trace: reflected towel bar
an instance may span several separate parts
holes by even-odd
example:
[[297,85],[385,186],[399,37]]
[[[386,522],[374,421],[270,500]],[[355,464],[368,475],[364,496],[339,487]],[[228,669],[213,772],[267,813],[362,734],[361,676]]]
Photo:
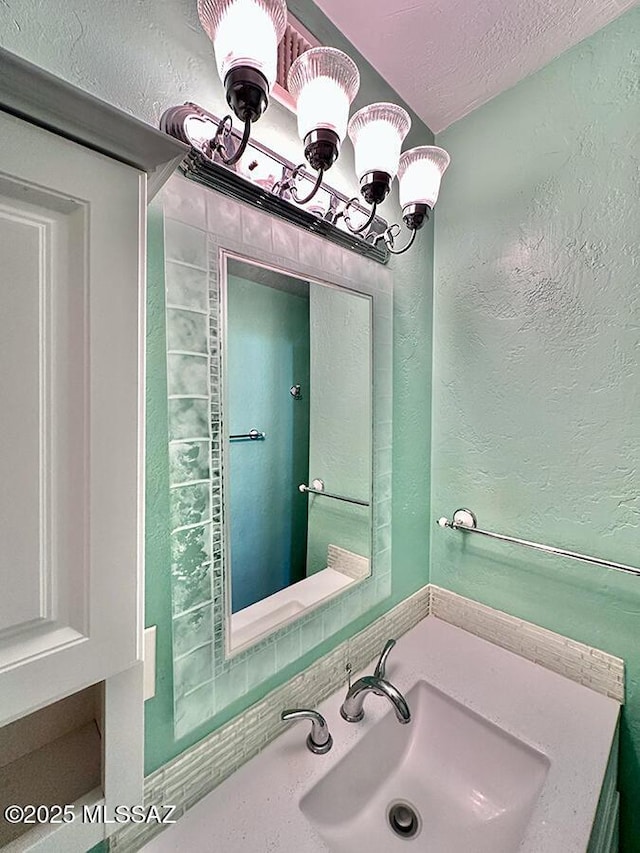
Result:
[[266,436],[265,432],[262,432],[256,429],[251,429],[248,433],[244,434],[234,434],[229,436],[230,440],[264,440]]
[[325,491],[324,482],[318,479],[314,479],[311,486],[304,484],[300,484],[298,488],[300,492],[324,496],[333,499],[360,506],[370,507],[369,501],[366,501],[352,498]]
[[437,524],[443,528],[449,528],[467,533],[475,533],[490,538],[510,543],[521,545],[548,553],[573,559],[580,561],[614,569],[631,575],[640,576],[640,568],[635,567],[578,553],[568,550],[538,543],[477,528],[477,520],[475,514],[467,509],[457,509],[454,514],[452,522],[444,517],[438,519]]

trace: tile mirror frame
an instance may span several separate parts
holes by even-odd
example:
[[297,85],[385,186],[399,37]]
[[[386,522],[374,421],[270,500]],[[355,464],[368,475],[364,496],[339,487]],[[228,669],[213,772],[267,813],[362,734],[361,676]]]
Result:
[[[175,174],[161,193],[165,226],[165,268],[169,429],[174,712],[174,736],[180,739],[391,595],[392,320],[392,274],[388,268],[248,205]],[[373,375],[373,437],[372,574],[335,597],[304,613],[246,649],[230,655],[226,647],[222,485],[222,395],[219,346],[220,270],[222,252],[369,296],[372,301]]]

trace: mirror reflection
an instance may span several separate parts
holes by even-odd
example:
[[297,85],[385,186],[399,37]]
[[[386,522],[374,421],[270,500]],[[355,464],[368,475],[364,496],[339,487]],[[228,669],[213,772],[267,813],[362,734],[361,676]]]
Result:
[[307,280],[230,255],[223,255],[222,285],[224,424],[223,477],[228,651],[237,651],[369,575],[371,552],[372,436],[372,304],[369,296],[314,280]]

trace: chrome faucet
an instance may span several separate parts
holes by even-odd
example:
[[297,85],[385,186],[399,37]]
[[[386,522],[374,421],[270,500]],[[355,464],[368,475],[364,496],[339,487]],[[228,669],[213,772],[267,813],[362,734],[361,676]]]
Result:
[[387,640],[376,665],[374,672],[374,676],[378,678],[385,679],[386,668],[386,664],[389,654],[395,645],[397,641],[394,639]]
[[397,719],[402,724],[410,723],[411,717],[410,710],[405,699],[397,688],[385,679],[386,661],[391,650],[395,644],[395,640],[389,639],[386,643],[378,661],[373,675],[362,677],[350,686],[340,710],[341,717],[349,722],[358,722],[363,719],[364,715],[363,705],[365,697],[371,692],[376,695],[386,697],[392,705]]
[[306,743],[309,750],[316,754],[324,754],[330,750],[333,744],[333,740],[328,728],[325,718],[317,711],[309,709],[291,709],[282,711],[281,716],[281,720],[285,722],[296,722],[302,720],[309,720],[312,724],[312,728],[307,738]]

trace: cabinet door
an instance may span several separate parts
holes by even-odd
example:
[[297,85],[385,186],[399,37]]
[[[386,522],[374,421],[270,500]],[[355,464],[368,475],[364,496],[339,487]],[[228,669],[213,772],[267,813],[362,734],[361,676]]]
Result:
[[0,725],[125,668],[140,658],[140,576],[142,543],[143,287],[145,176],[136,170],[9,115],[0,113],[0,536]]

